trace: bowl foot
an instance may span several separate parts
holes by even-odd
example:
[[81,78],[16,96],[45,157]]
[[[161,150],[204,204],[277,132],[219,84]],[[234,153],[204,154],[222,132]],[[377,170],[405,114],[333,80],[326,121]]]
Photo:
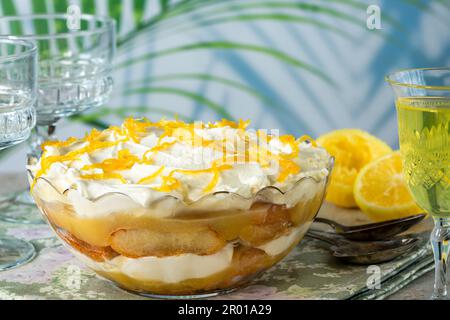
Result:
[[143,292],[132,290],[122,287],[115,282],[109,281],[116,287],[128,293],[148,298],[156,299],[179,300],[203,299],[211,298],[214,297],[228,294],[233,292],[239,289],[241,287],[236,287],[229,289],[221,289],[214,291],[206,293],[193,294],[189,295],[166,295],[147,292]]

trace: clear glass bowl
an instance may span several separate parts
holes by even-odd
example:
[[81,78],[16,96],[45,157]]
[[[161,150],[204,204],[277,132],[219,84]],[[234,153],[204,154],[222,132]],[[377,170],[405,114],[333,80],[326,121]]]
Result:
[[[179,298],[211,296],[231,291],[246,284],[253,278],[285,257],[301,240],[315,217],[322,204],[333,162],[330,158],[327,177],[319,180],[311,177],[305,177],[296,182],[292,188],[284,192],[273,186],[263,188],[250,199],[230,192],[218,192],[206,195],[195,202],[187,203],[168,195],[143,207],[125,194],[117,193],[107,193],[92,201],[82,198],[77,190],[57,190],[46,178],[38,178],[32,192],[37,205],[55,232],[78,258],[100,275],[126,290],[146,296]],[[30,171],[30,179],[34,178]]]

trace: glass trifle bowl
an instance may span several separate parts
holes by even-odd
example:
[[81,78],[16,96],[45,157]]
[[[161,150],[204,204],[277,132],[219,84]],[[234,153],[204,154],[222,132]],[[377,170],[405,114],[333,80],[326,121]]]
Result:
[[299,243],[315,217],[323,201],[333,160],[325,150],[318,147],[307,135],[297,139],[290,135],[276,136],[261,130],[247,130],[248,121],[233,122],[226,120],[213,123],[186,123],[176,120],[153,121],[128,119],[119,127],[113,126],[101,132],[94,130],[83,138],[48,142],[43,145],[43,155],[36,164],[28,167],[31,191],[37,205],[56,233],[76,256],[100,275],[129,291],[152,297],[206,297],[228,292],[247,284],[250,280],[282,259]]

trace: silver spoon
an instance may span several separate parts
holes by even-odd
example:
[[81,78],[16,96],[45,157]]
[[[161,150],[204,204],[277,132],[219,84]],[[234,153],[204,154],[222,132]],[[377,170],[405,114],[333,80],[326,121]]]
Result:
[[368,241],[388,239],[409,229],[409,228],[423,220],[426,215],[424,214],[419,214],[404,218],[373,223],[355,226],[345,226],[331,220],[323,218],[315,218],[314,222],[323,223],[327,224],[333,228],[337,234],[341,235],[350,240],[363,241]]
[[363,242],[357,242],[346,239],[339,235],[330,233],[313,230],[309,230],[306,235],[311,238],[326,242],[331,245],[329,248],[333,256],[342,260],[355,264],[376,264],[389,261],[407,252],[413,248],[419,243],[419,239],[410,236],[398,237],[388,240],[371,241]]

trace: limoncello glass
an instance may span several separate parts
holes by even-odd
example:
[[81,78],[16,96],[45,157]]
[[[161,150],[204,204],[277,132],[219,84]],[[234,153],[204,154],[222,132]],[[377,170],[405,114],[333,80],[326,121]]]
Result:
[[387,76],[387,80],[393,88],[397,97],[396,102],[400,147],[403,161],[404,175],[412,195],[419,206],[432,215],[435,225],[431,235],[431,243],[433,248],[435,261],[435,281],[433,299],[447,299],[447,293],[446,281],[447,275],[447,259],[450,247],[450,106],[450,68],[431,68],[429,69],[415,69],[400,71]]

